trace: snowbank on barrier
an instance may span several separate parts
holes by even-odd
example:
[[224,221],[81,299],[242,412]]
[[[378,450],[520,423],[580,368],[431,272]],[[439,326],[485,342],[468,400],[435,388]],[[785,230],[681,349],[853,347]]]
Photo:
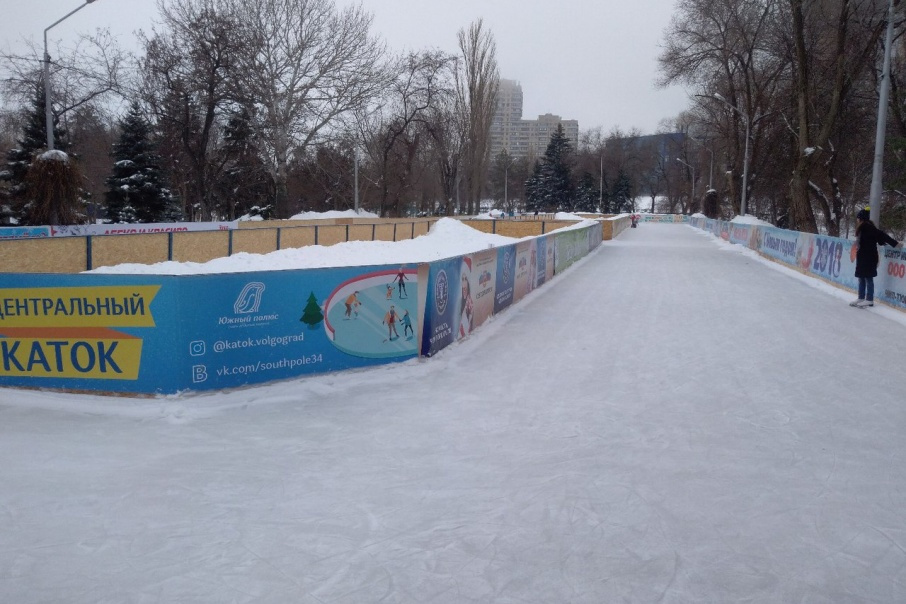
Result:
[[[131,265],[73,275],[5,274],[0,292],[0,378],[1,386],[31,387],[98,392],[164,394],[190,390],[216,390],[428,356],[453,343],[551,279],[602,242],[600,224],[589,220],[542,236],[518,240],[481,233],[452,220],[439,222],[416,248],[412,242],[354,242],[323,248],[316,246],[261,255],[234,255],[232,271],[217,260],[201,265]],[[336,266],[342,257],[356,264]]]

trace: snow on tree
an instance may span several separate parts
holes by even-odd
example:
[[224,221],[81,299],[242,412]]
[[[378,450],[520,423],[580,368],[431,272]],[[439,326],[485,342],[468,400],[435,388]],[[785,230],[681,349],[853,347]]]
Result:
[[557,129],[553,134],[544,155],[539,161],[533,174],[526,183],[526,190],[527,208],[532,209],[551,211],[573,211],[575,190],[572,180],[572,149],[571,144],[563,129],[562,125],[558,124]]
[[134,101],[120,124],[121,133],[118,142],[113,147],[112,155],[114,162],[111,176],[105,182],[108,188],[105,194],[107,218],[113,222],[168,222],[181,219],[181,215],[174,196],[164,184],[159,157],[152,139],[150,124],[144,116],[138,103]]
[[[28,174],[37,155],[46,150],[45,95],[43,85],[37,85],[29,106],[23,109],[25,116],[22,138],[18,140],[18,147],[8,150],[6,166],[0,177],[7,182],[6,189],[0,192],[6,199],[10,214],[21,224],[46,224],[33,215],[35,204],[34,196],[28,188]],[[67,132],[59,126],[58,116],[54,113],[53,117],[54,139],[56,149],[65,152],[69,147]]]

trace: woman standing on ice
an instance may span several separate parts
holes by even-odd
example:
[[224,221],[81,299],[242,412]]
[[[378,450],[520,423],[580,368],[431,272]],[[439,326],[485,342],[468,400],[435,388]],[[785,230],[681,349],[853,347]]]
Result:
[[893,247],[902,247],[902,243],[898,242],[875,226],[870,219],[869,210],[863,209],[857,213],[856,243],[857,249],[855,275],[858,279],[858,299],[849,304],[852,306],[861,308],[873,306],[874,292],[874,285],[873,280],[877,273],[879,261],[878,245],[889,245]]

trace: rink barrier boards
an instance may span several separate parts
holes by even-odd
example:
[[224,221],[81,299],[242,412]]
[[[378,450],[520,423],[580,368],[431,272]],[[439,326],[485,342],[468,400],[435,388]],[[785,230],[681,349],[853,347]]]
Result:
[[0,386],[148,395],[224,389],[431,356],[479,328],[491,316],[518,302],[536,287],[540,287],[601,244],[603,228],[597,225],[582,228],[564,229],[508,245],[423,264],[365,266],[238,273],[163,276],[159,275],[0,273]]
[[[394,219],[339,218],[323,220],[249,221],[226,223],[183,223],[116,225],[82,225],[55,227],[0,227],[0,265],[6,273],[28,273],[69,274],[125,263],[150,264],[168,261],[201,263],[239,253],[264,254],[283,249],[317,245],[327,246],[352,241],[402,241],[425,235],[440,218]],[[556,220],[553,215],[528,216],[496,220],[461,219],[463,223],[480,231],[515,238],[541,235],[575,224],[575,220]],[[590,216],[601,221],[604,240],[616,238],[624,223],[628,227],[628,215],[602,217]]]
[[[695,216],[688,222],[693,226],[731,243],[745,246],[761,255],[808,275],[816,277],[854,293],[858,291],[858,280],[855,276],[856,249],[852,240],[817,234],[797,232],[769,226],[741,224]],[[875,299],[900,310],[906,310],[906,250],[885,246],[879,249],[880,262],[875,280]]]

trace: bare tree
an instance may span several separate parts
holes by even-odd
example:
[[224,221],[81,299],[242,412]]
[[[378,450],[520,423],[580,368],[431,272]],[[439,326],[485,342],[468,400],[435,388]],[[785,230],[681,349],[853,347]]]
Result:
[[496,58],[496,45],[492,33],[484,28],[483,20],[479,19],[470,26],[468,30],[460,29],[458,36],[462,60],[461,69],[457,71],[457,88],[460,108],[468,118],[464,120],[468,125],[466,143],[464,150],[462,168],[466,186],[466,213],[474,214],[481,199],[483,187],[486,182],[490,158],[489,138],[492,119],[496,106],[499,83],[499,73]]
[[375,124],[376,140],[382,179],[380,211],[381,215],[400,216],[401,202],[406,198],[411,199],[415,197],[412,191],[412,178],[415,171],[423,136],[428,132],[431,116],[450,94],[449,83],[444,77],[455,58],[440,51],[425,51],[420,53],[411,53],[401,59],[394,71],[398,74],[389,89],[388,103],[376,114],[380,121]]
[[329,127],[345,115],[367,104],[385,84],[382,66],[383,44],[370,33],[372,18],[358,4],[339,11],[332,0],[264,0],[257,2],[242,0],[219,0],[235,20],[244,43],[235,58],[243,80],[244,104],[256,106],[254,129],[265,147],[276,185],[276,211],[278,216],[284,215],[287,198],[288,165],[294,153],[302,151],[323,138]]
[[218,151],[222,133],[236,104],[238,84],[233,65],[240,44],[234,22],[218,8],[216,0],[169,0],[168,5],[161,0],[159,4],[162,20],[162,29],[142,38],[144,54],[139,61],[138,69],[142,80],[137,84],[138,92],[153,113],[161,138],[160,153],[166,164],[175,188],[185,207],[185,214],[191,219],[207,220],[214,217],[216,205],[215,184],[223,175],[225,159]]
[[[780,0],[754,0],[743,2],[732,0],[682,0],[677,6],[677,12],[666,35],[665,48],[659,59],[662,85],[685,83],[700,92],[695,118],[701,123],[696,128],[716,135],[728,142],[723,148],[727,166],[725,191],[735,214],[740,211],[740,178],[744,170],[745,120],[750,119],[750,168],[756,164],[761,151],[762,130],[767,123],[757,118],[771,111],[780,86],[788,71],[789,61],[777,44],[780,22]],[[750,170],[747,197],[751,197],[756,172]],[[715,97],[716,93],[722,95],[727,105]]]
[[814,184],[811,172],[822,163],[832,169],[835,162],[826,160],[834,155],[832,138],[842,117],[849,97],[869,66],[877,59],[881,35],[886,25],[886,4],[868,0],[839,0],[835,2],[818,2],[814,0],[789,0],[792,28],[790,35],[793,50],[794,92],[796,103],[796,118],[797,154],[791,178],[791,227],[802,231],[817,232],[818,228],[811,202],[813,195],[817,200],[833,235],[839,232],[837,220],[841,209],[833,200]]
[[[63,46],[59,44],[50,52],[51,58],[49,71],[52,87],[53,110],[56,117],[61,118],[82,105],[102,100],[111,94],[121,92],[121,80],[124,75],[126,55],[107,29],[98,29],[92,34],[83,34],[78,36],[73,46]],[[27,51],[23,53],[0,52],[0,71],[3,75],[2,82],[6,97],[20,106],[28,103],[36,86],[43,83],[43,49],[35,42],[30,40],[25,43]]]

